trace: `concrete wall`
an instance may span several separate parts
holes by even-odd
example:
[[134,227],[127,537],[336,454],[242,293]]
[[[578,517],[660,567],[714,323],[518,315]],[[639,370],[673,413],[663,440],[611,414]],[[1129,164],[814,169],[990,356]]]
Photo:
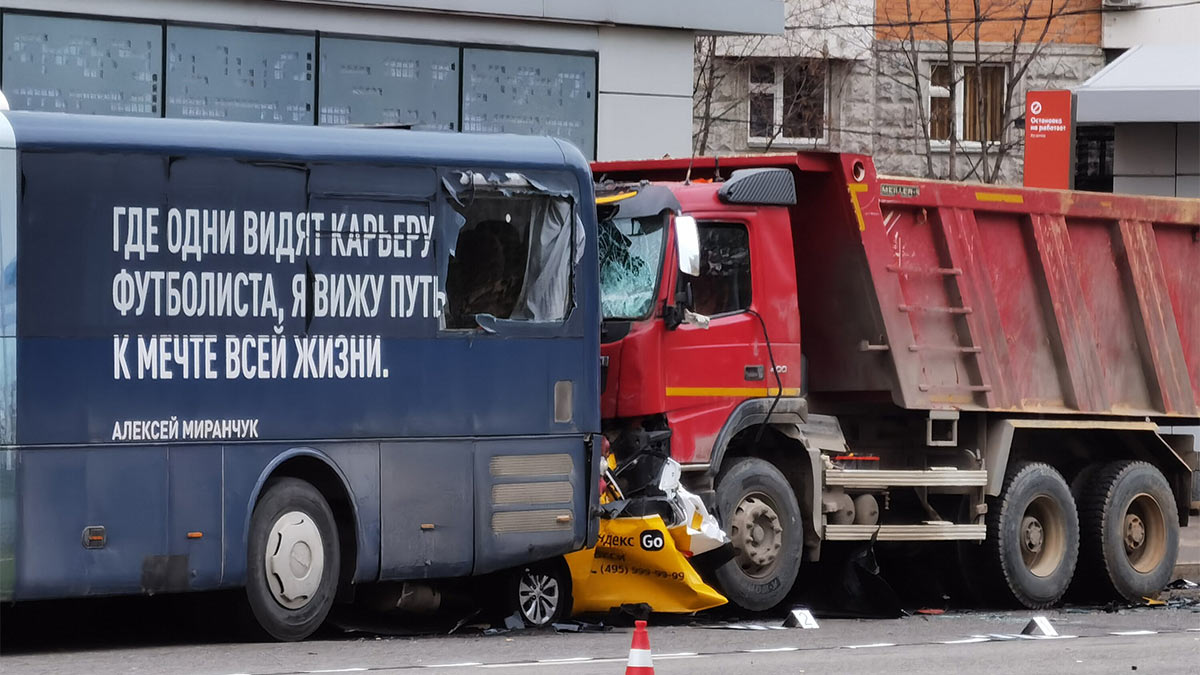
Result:
[[[502,2],[492,5],[492,16],[432,11],[405,11],[396,7],[423,4],[396,2],[353,3],[277,0],[0,0],[0,8],[72,13],[105,18],[133,18],[346,34],[493,46],[595,52],[598,58],[596,158],[617,159],[637,157],[684,156],[690,153],[693,35],[689,26],[705,23],[696,17],[669,21],[656,10],[645,20],[667,23],[670,27],[659,28],[552,20],[514,19],[496,14],[507,11],[511,15],[531,3]],[[782,6],[775,0],[755,0],[752,8],[760,10],[752,25],[769,23],[763,17],[777,8],[778,26],[782,28]],[[462,0],[442,5],[464,11],[485,7],[479,3]],[[701,13],[722,3],[707,2],[691,11]],[[620,9],[625,17],[634,5],[624,1]],[[727,24],[733,28],[751,25],[743,20]],[[709,15],[709,23],[720,19]]]
[[1114,153],[1114,192],[1179,197],[1200,197],[1200,123],[1171,124],[1167,123],[1136,124],[1115,124]]

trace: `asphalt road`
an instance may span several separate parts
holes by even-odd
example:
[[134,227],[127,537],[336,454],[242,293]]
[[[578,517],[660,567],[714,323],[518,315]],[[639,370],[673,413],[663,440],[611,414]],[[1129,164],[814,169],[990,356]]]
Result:
[[[238,642],[231,625],[226,597],[202,595],[37,603],[0,610],[0,671],[5,675],[30,673],[95,675],[105,673],[294,675],[325,672],[405,673],[432,668],[441,673],[525,672],[579,675],[623,672],[633,630],[625,626],[598,633],[555,633],[551,631],[518,631],[486,636],[470,624],[447,636],[454,621],[421,619],[405,623],[378,617],[340,616],[335,626],[300,644]],[[779,626],[782,616],[732,617],[712,614],[698,618],[652,617],[650,635],[657,673],[734,675],[740,673],[1023,673],[1200,673],[1200,589],[1168,594],[1184,602],[1157,608],[1069,608],[1043,612],[950,611],[940,615],[917,614],[898,619],[821,619],[817,630],[736,629],[732,625]],[[1184,534],[1179,562],[1193,566],[1200,557],[1200,528],[1188,527]],[[1018,637],[1036,613],[1048,617],[1060,638]]]
[[[933,616],[917,615],[891,620],[824,619],[815,630],[735,629],[724,623],[660,624],[663,619],[651,625],[650,638],[657,673],[719,673],[930,672],[1115,673],[1119,672],[1194,673],[1200,671],[1200,605],[1182,607],[1124,609],[1114,612],[1072,609],[1045,612],[1059,637],[1019,637],[1034,612],[954,612]],[[433,668],[442,673],[480,673],[488,671],[566,673],[577,675],[623,672],[633,630],[619,627],[608,632],[558,634],[551,631],[522,631],[486,636],[475,630],[465,634],[386,637],[355,632],[326,634],[319,639],[290,644],[198,641],[184,626],[126,634],[109,624],[93,634],[66,618],[63,632],[41,639],[5,640],[0,668],[5,674],[190,673],[201,675],[283,675],[344,672],[399,673]],[[736,625],[779,625],[779,617],[759,617]]]

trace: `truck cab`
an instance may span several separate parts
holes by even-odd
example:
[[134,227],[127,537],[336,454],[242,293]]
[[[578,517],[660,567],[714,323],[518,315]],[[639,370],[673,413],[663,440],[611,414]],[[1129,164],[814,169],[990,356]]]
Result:
[[[794,180],[786,170],[772,169],[745,173],[728,182],[646,183],[605,185],[599,194],[602,309],[602,417],[617,455],[637,450],[630,445],[648,437],[669,444],[671,456],[683,465],[689,484],[714,502],[713,457],[743,444],[739,433],[768,419],[802,422],[806,416],[796,280],[788,206],[795,202]],[[767,488],[717,508],[731,514],[733,543],[746,589],[738,603],[762,609],[777,603],[795,578],[795,565],[780,564],[786,557],[798,555],[800,540],[794,536],[801,511],[779,471],[761,461],[742,470],[766,474]]]

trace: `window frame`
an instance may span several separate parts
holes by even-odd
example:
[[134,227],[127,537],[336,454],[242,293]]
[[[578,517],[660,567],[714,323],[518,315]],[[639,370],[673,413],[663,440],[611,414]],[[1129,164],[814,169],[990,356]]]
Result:
[[[745,306],[734,310],[707,315],[711,319],[715,319],[744,314],[752,310],[754,306],[754,293],[755,289],[751,232],[747,223],[739,220],[725,219],[697,219],[697,230],[702,230],[706,227],[722,227],[739,229],[745,234],[746,240],[747,266],[747,275],[750,285],[750,292]],[[691,277],[681,271],[677,271],[675,277],[674,290],[675,294],[681,291],[680,285],[683,281],[699,277]]]
[[[1001,70],[1004,83],[1006,87],[1010,64],[1006,62],[990,63],[965,63],[955,62],[954,72],[950,73],[951,81],[959,83],[955,88],[955,97],[951,104],[952,120],[956,146],[969,151],[981,151],[985,142],[978,140],[968,140],[964,138],[966,112],[965,107],[968,78],[966,68],[988,69],[992,68]],[[933,84],[933,72],[936,67],[950,67],[946,61],[929,61],[926,66],[927,92],[924,98],[926,117],[925,123],[931,147],[935,151],[947,152],[950,147],[950,140],[933,138],[933,99],[950,99],[950,88],[946,86],[937,86]],[[989,150],[1004,143],[1009,131],[1003,123],[1003,118],[998,138],[986,141]],[[1003,106],[1003,100],[998,103]]]
[[[580,249],[573,233],[570,237],[569,258],[571,262],[567,280],[567,308],[561,319],[540,321],[536,320],[495,317],[491,329],[482,325],[453,327],[447,325],[448,308],[450,304],[449,265],[454,257],[449,252],[450,223],[454,222],[453,213],[465,218],[465,214],[455,207],[455,200],[440,187],[435,197],[440,223],[434,226],[432,246],[436,252],[439,246],[446,247],[445,262],[440,254],[435,254],[435,274],[439,281],[439,292],[445,293],[445,301],[437,321],[437,333],[439,337],[517,336],[522,337],[557,336],[574,322],[581,296],[577,285]],[[518,193],[531,201],[537,199],[562,199],[570,204],[569,215],[572,231],[580,213],[580,197],[576,188],[572,185],[564,195],[539,194],[538,190],[525,191],[518,189]],[[483,168],[475,166],[470,168],[438,169],[439,181],[444,181],[447,176],[467,171],[486,175],[490,173],[514,173],[513,167],[500,168],[495,166]],[[480,191],[508,200],[513,199],[512,195],[502,196],[504,190],[492,187],[480,188],[472,186],[468,192],[472,199],[464,206],[470,209]],[[526,273],[533,250],[535,236],[531,228],[526,246]],[[515,171],[526,179],[545,181],[547,177],[536,171]],[[454,227],[452,233],[456,239],[465,227],[465,222],[462,227]]]
[[[822,108],[821,135],[816,137],[790,136],[783,135],[784,121],[785,59],[772,59],[768,61],[773,69],[774,80],[771,84],[753,82],[754,68],[766,65],[761,61],[748,63],[746,70],[746,80],[748,91],[746,99],[747,141],[748,145],[753,147],[776,146],[808,146],[827,144],[829,139],[829,119],[831,104],[830,86],[832,61],[828,59],[806,59],[810,61],[820,61],[824,63],[824,76],[822,84]],[[769,93],[772,97],[772,128],[781,130],[778,135],[768,136],[754,136],[750,112],[752,97]]]

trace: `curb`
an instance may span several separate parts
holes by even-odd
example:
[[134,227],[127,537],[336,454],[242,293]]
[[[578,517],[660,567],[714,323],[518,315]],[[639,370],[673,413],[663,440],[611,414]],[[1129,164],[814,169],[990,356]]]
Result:
[[1177,563],[1173,571],[1172,580],[1180,578],[1184,578],[1194,581],[1200,581],[1200,562],[1193,562],[1191,563]]

